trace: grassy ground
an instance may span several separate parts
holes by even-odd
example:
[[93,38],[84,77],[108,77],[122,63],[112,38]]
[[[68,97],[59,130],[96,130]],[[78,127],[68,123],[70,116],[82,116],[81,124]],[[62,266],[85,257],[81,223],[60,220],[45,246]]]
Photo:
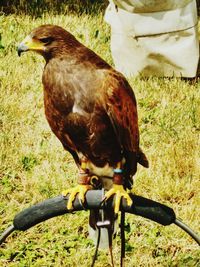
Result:
[[[16,52],[16,46],[26,35],[33,28],[41,24],[50,23],[61,25],[70,31],[80,40],[112,64],[111,55],[109,49],[109,27],[105,24],[101,12],[98,16],[82,15],[43,15],[38,18],[33,18],[27,15],[1,15],[0,20],[2,39],[0,43],[0,190],[0,223],[2,231],[10,225],[16,213],[36,202],[58,195],[65,188],[76,183],[76,170],[72,159],[63,149],[61,145],[51,132],[44,116],[42,87],[41,78],[44,62],[42,58],[34,54],[29,53],[18,58]],[[150,162],[150,168],[147,170],[140,167],[136,176],[135,189],[136,193],[171,206],[180,218],[197,232],[200,232],[199,222],[200,214],[199,204],[200,172],[199,150],[200,140],[200,87],[198,83],[193,84],[177,79],[164,79],[152,78],[144,81],[138,78],[129,80],[137,96],[141,139],[141,144]],[[25,232],[14,233],[0,249],[0,266],[18,267],[16,266],[81,266],[85,267],[90,266],[92,256],[95,248],[88,238],[87,228],[88,212],[80,212],[75,214],[55,218],[45,222]],[[173,225],[164,227],[150,221],[134,216],[127,216],[127,224],[129,229],[126,233],[126,266],[186,266],[191,267],[200,265],[200,254],[198,246],[190,237]],[[98,258],[97,267],[111,266],[107,252],[101,251]],[[114,243],[114,260],[119,263],[119,235]]]

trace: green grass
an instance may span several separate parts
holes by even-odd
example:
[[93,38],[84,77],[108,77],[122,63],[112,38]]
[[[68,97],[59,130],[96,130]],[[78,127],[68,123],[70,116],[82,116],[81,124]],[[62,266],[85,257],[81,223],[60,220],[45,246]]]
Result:
[[[76,169],[72,159],[52,133],[46,121],[44,114],[41,78],[44,62],[42,58],[32,53],[28,53],[19,58],[16,52],[16,45],[35,27],[41,24],[50,23],[57,24],[64,27],[74,34],[79,40],[95,51],[112,65],[112,61],[109,48],[110,30],[103,20],[102,13],[94,16],[84,14],[80,15],[51,15],[45,14],[36,19],[25,14],[1,15],[0,20],[1,29],[0,56],[0,202],[0,223],[2,231],[10,225],[16,213],[29,206],[50,197],[56,196],[64,189],[76,183]],[[156,78],[142,79],[137,78],[129,80],[135,92],[138,104],[139,122],[141,137],[141,145],[149,159],[150,165],[149,170],[139,167],[134,188],[135,193],[161,202],[173,208],[178,216],[194,230],[200,232],[199,218],[200,218],[199,200],[200,176],[200,157],[199,153],[200,137],[200,87],[198,82],[193,84],[179,79]],[[88,234],[87,230],[88,212],[79,212],[49,220],[25,232],[17,232],[8,238],[6,243],[0,248],[0,266],[6,267],[75,266],[89,267],[95,249],[91,241],[87,238]],[[154,267],[173,266],[200,266],[200,254],[198,245],[186,234],[173,225],[165,227],[136,216],[127,216],[128,229],[126,233],[126,266],[150,266]],[[111,266],[108,251],[101,251],[98,258],[97,267]],[[120,240],[118,234],[114,244],[114,260],[119,264]]]

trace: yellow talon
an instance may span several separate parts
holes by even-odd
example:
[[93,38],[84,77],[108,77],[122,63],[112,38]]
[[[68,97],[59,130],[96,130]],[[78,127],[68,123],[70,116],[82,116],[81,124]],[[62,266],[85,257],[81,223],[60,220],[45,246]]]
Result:
[[118,212],[119,214],[120,204],[122,197],[126,199],[128,207],[129,206],[131,206],[133,202],[131,198],[124,188],[123,185],[121,185],[113,184],[113,187],[105,194],[104,201],[105,201],[111,197],[111,196],[115,194],[116,196],[115,195],[114,211],[117,215]]
[[67,209],[69,210],[73,209],[73,202],[75,199],[77,194],[79,194],[78,199],[82,202],[80,203],[84,203],[85,201],[85,196],[86,192],[92,188],[90,185],[77,185],[76,187],[68,189],[62,192],[63,197],[64,196],[68,196],[66,195],[70,194],[68,200],[67,205]]

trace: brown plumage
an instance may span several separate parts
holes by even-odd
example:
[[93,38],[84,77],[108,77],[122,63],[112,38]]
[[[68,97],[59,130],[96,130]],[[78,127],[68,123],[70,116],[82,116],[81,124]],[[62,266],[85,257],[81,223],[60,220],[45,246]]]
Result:
[[[91,173],[97,174],[95,167],[103,168],[107,165],[110,170],[116,168],[118,162],[123,162],[124,179],[122,184],[127,187],[131,187],[132,181],[132,177],[137,171],[137,162],[148,168],[148,162],[145,156],[139,148],[139,135],[137,110],[135,97],[132,89],[123,75],[116,71],[102,59],[92,51],[83,45],[71,34],[60,27],[49,25],[45,25],[37,28],[18,46],[18,53],[30,50],[40,53],[46,59],[42,80],[44,88],[44,102],[46,118],[52,130],[61,142],[66,150],[70,152],[79,168],[81,164],[81,157],[84,156],[90,164],[88,168]],[[105,171],[104,176],[110,176],[111,171]]]

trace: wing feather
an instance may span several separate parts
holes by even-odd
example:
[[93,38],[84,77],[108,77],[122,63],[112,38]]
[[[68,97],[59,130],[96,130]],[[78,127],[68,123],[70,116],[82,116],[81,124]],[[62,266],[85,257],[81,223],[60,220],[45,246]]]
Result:
[[121,146],[123,150],[134,152],[138,153],[139,149],[139,140],[138,119],[136,101],[133,91],[128,83],[123,76],[118,74],[117,76],[112,74],[112,76],[107,79],[108,82],[103,86],[107,86],[105,93],[105,100],[107,113],[111,121]]

